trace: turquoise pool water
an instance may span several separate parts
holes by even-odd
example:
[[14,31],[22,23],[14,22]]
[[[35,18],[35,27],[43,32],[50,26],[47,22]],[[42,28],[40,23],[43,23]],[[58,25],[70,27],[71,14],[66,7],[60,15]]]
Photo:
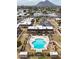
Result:
[[34,46],[34,48],[39,49],[45,48],[44,47],[46,43],[44,40],[45,39],[40,38],[36,38],[35,41],[32,42],[32,43]]

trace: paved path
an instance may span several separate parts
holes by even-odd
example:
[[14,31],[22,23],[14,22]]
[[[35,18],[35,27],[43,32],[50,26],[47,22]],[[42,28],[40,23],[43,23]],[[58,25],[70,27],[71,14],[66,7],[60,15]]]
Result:
[[50,19],[52,20],[47,20],[53,25],[54,29],[55,33],[56,32],[53,37],[55,37],[53,38],[59,42],[60,40],[58,39],[61,39],[61,34],[58,30],[59,27],[56,21],[54,20],[56,19]]

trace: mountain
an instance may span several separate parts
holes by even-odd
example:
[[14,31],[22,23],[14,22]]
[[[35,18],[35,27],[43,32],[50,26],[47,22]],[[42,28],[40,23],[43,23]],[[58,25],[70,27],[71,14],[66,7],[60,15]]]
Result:
[[45,1],[40,2],[35,6],[40,7],[54,7],[58,6],[54,4],[47,0]]
[[42,1],[35,5],[31,6],[26,6],[28,5],[24,6],[26,5],[17,6],[18,9],[23,8],[23,9],[28,8],[34,8],[38,7],[36,8],[43,7],[52,7],[61,8],[61,6],[57,5],[56,5],[53,3],[47,0],[46,1]]

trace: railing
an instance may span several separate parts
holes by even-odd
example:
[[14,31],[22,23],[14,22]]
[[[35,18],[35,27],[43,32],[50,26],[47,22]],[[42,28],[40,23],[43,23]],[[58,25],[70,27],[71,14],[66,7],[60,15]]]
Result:
[[19,40],[21,36],[24,32],[23,30],[19,36],[18,36],[17,40]]
[[55,41],[53,42],[55,42],[58,54],[59,57],[61,57],[61,48],[60,44],[59,44]]

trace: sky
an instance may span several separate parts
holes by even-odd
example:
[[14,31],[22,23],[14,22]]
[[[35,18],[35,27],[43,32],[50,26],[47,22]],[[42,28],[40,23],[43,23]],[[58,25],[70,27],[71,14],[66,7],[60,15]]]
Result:
[[[44,0],[17,0],[17,5],[29,5],[27,6],[35,5],[41,1],[46,1]],[[48,0],[51,2],[57,5],[61,5],[61,0]]]

